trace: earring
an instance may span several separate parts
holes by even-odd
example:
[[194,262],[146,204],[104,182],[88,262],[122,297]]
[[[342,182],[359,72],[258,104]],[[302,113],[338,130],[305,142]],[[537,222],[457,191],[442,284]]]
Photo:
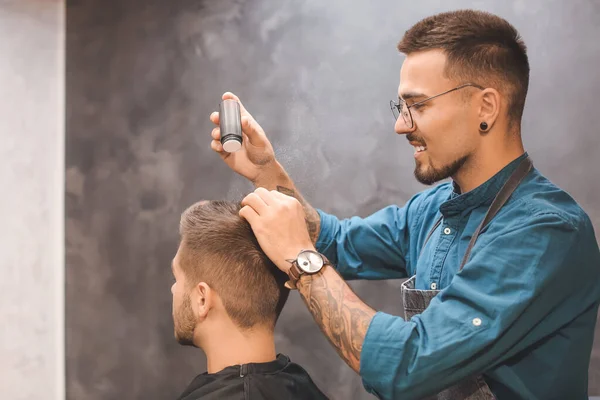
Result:
[[480,130],[486,132],[488,128],[488,124],[485,122],[481,122],[480,125]]

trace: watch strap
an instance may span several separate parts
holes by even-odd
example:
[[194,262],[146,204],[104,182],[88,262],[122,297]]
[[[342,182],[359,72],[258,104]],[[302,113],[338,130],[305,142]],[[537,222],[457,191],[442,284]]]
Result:
[[[297,283],[303,274],[308,274],[298,266],[297,258],[291,262],[291,266],[288,271],[288,275],[290,279],[285,283],[285,287],[292,290],[297,288]],[[321,269],[315,273],[319,272],[327,265],[331,265],[327,257],[320,253],[319,254],[323,260],[323,265]]]

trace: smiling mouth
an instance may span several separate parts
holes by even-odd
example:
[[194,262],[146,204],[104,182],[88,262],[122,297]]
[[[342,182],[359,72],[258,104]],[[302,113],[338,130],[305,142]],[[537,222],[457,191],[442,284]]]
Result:
[[420,153],[424,151],[426,151],[427,148],[424,146],[413,146],[415,150],[415,153]]

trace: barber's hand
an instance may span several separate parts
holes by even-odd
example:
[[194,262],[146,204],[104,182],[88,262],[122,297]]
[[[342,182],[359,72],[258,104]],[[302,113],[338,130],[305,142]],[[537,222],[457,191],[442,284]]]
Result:
[[280,270],[287,273],[292,264],[286,260],[295,260],[301,250],[315,250],[314,246],[311,240],[306,226],[304,209],[297,199],[283,194],[277,191],[269,191],[263,188],[258,188],[242,200],[242,207],[239,214],[249,222],[258,241],[263,251]]
[[238,97],[228,91],[227,93],[223,94],[222,99],[235,99],[240,105],[241,119],[243,142],[241,149],[233,153],[225,152],[220,141],[221,135],[219,125],[219,112],[213,112],[209,118],[217,127],[213,129],[211,134],[212,138],[211,147],[214,151],[218,153],[221,157],[231,169],[254,183],[264,173],[268,173],[277,167],[273,148],[262,128],[240,102]]

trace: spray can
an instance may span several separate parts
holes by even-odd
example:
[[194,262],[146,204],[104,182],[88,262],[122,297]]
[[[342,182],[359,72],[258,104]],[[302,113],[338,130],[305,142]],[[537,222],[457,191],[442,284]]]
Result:
[[221,101],[219,108],[219,122],[221,138],[220,140],[224,150],[225,151],[230,153],[238,151],[241,147],[242,143],[242,133],[241,122],[240,105],[236,100],[230,99]]

